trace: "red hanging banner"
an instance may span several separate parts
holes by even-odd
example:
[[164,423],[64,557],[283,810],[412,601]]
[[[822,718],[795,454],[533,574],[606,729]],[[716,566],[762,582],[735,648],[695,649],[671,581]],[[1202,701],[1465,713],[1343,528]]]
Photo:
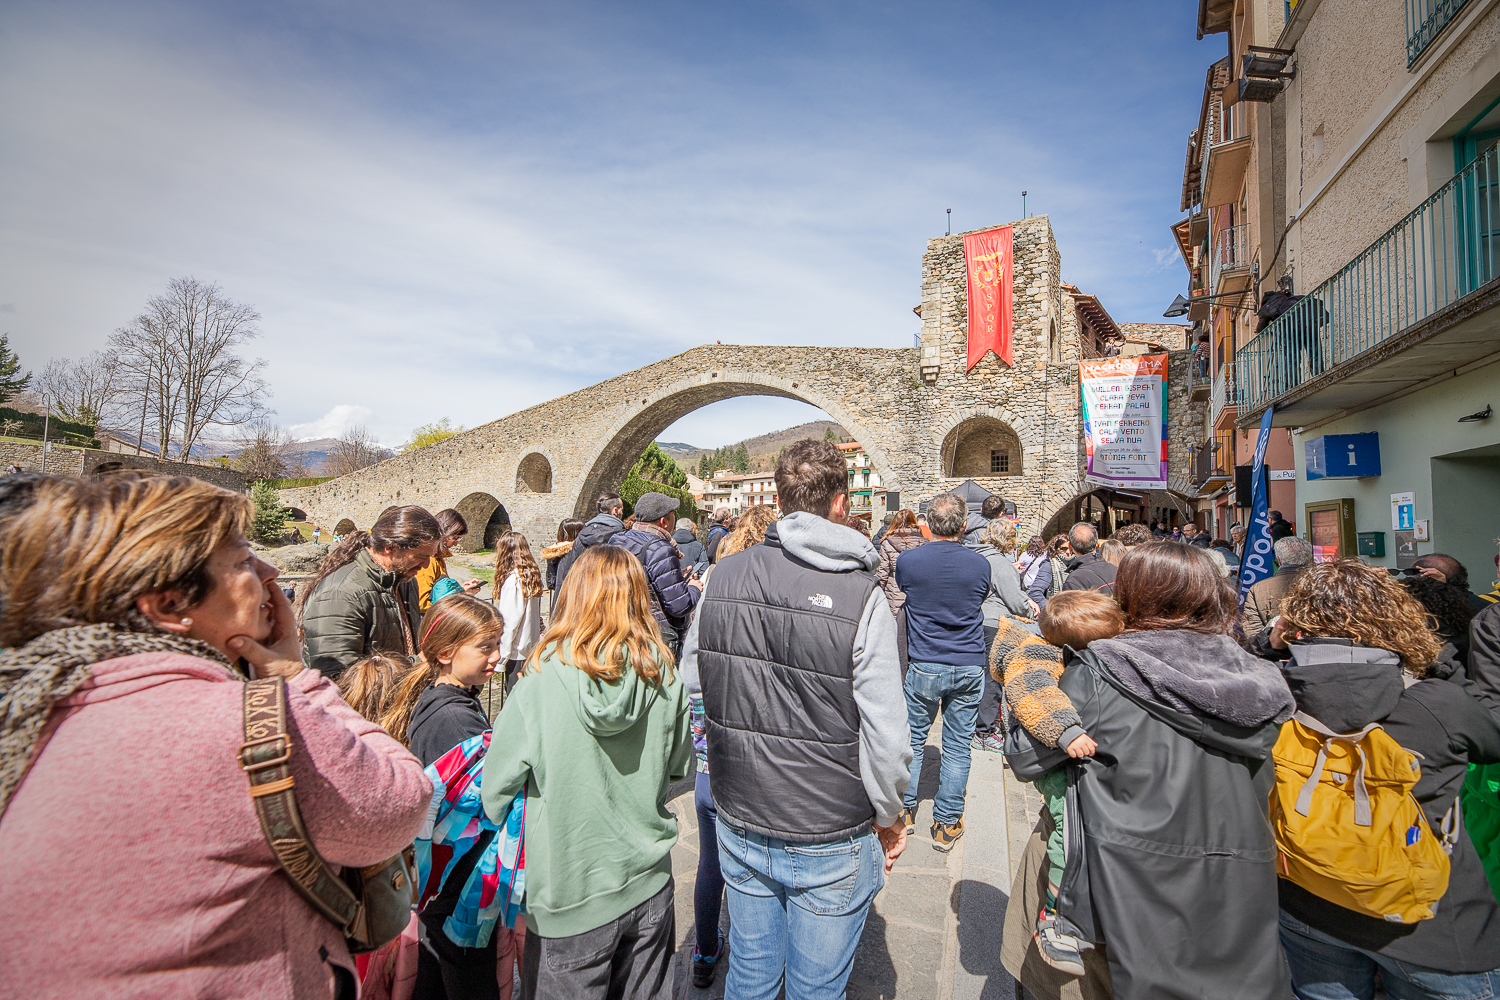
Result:
[[1013,233],[1010,225],[996,229],[965,235],[963,239],[967,271],[968,313],[967,368],[972,369],[991,349],[1007,365],[1012,364]]

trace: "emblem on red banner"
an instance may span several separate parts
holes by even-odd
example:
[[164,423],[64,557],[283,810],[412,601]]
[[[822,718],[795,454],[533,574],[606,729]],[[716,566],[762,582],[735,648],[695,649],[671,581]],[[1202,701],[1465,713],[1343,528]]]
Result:
[[972,369],[991,349],[1005,364],[1012,364],[1013,231],[1010,225],[996,229],[965,235],[963,239],[967,271],[968,313],[967,368]]

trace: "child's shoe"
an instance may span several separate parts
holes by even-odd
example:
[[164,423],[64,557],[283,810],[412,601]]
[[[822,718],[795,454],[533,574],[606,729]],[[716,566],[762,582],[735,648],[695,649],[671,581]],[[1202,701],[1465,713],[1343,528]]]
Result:
[[709,958],[701,955],[696,944],[693,951],[692,964],[692,981],[695,988],[700,989],[707,989],[714,981],[717,961],[725,954],[727,947],[727,942],[722,931],[719,935],[717,953]]
[[1081,956],[1083,945],[1077,938],[1058,931],[1056,910],[1042,908],[1038,919],[1034,936],[1041,956],[1046,963],[1055,969],[1073,976],[1082,977],[1085,972]]
[[916,815],[916,810],[911,808],[904,808],[898,818],[898,823],[903,826],[907,834],[913,833],[915,829]]

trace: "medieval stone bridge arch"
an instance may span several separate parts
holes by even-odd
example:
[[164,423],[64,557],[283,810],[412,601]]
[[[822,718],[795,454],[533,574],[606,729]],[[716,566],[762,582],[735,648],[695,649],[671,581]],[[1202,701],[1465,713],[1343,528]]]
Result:
[[645,446],[677,419],[705,405],[738,396],[765,395],[802,400],[822,409],[859,439],[888,488],[898,489],[921,478],[914,439],[922,430],[921,385],[915,376],[916,350],[713,346],[696,348],[358,472],[317,486],[282,491],[284,501],[308,512],[315,521],[331,523],[345,517],[367,524],[389,506],[411,502],[436,510],[455,506],[471,521],[469,545],[476,548],[482,526],[473,522],[497,507],[505,510],[510,523],[537,547],[551,542],[562,517],[591,517],[593,498],[602,490],[616,488]]

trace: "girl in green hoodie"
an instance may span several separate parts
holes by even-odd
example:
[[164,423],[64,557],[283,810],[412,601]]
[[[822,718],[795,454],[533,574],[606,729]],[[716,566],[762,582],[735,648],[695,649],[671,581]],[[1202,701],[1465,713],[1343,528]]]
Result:
[[651,612],[645,574],[638,560],[622,548],[603,544],[584,551],[565,578],[551,624],[528,659],[522,677],[504,703],[485,762],[482,794],[486,809],[501,822],[514,794],[526,787],[525,840],[528,924],[523,973],[530,997],[547,998],[668,997],[671,992],[670,962],[676,943],[670,850],[677,837],[676,821],[665,805],[668,786],[691,776],[693,759],[687,696]]

